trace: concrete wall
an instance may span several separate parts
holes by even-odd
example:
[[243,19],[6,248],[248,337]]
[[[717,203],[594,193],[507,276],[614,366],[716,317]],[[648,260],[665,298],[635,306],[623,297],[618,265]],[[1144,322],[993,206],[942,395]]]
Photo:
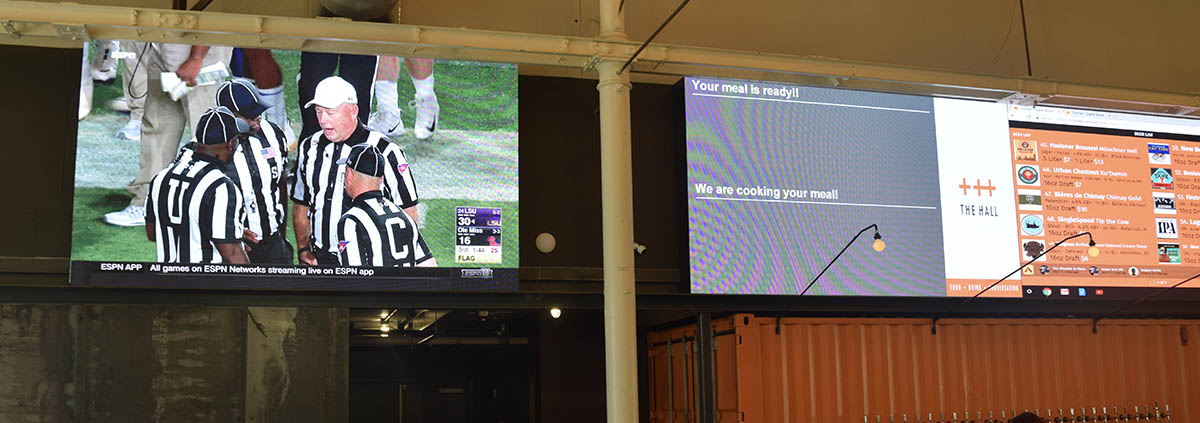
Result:
[[313,419],[325,422],[346,422],[347,379],[346,375],[347,323],[345,310],[316,308],[256,309],[255,319],[264,325],[265,336],[247,316],[247,308],[180,306],[43,305],[0,304],[0,422],[147,422],[158,421],[225,422],[303,421]]

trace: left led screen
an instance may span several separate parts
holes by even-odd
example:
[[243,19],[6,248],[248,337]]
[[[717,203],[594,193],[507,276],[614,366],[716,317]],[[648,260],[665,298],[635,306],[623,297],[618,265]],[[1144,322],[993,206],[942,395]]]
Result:
[[516,65],[381,56],[98,40],[84,47],[74,187],[71,284],[85,286],[137,286],[230,289],[406,290],[515,290],[518,286],[518,93]]

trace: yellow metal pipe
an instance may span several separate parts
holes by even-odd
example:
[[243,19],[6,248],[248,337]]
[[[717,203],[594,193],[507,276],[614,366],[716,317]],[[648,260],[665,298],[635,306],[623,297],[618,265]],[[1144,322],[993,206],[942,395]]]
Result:
[[[603,31],[598,39],[577,37],[379,23],[354,22],[344,19],[276,17],[237,14],[21,1],[0,1],[0,44],[18,44],[75,48],[80,40],[70,38],[77,34],[102,39],[126,39],[362,53],[373,53],[556,66],[579,69],[590,68],[601,59],[627,60],[639,44],[625,39],[623,26],[617,31]],[[1200,106],[1198,93],[1169,92],[1012,76],[948,71],[814,57],[660,44],[651,44],[639,57],[632,70],[660,75],[701,75],[789,81],[805,76],[824,76],[855,80],[877,81],[877,89],[931,95],[962,96],[979,90],[982,100],[1002,97],[987,92],[1024,93],[1045,98],[1059,96],[1110,100],[1138,105],[1176,106],[1195,109]],[[899,83],[890,89],[887,82]],[[1145,110],[1131,105],[1130,110]],[[923,87],[912,91],[915,84]]]

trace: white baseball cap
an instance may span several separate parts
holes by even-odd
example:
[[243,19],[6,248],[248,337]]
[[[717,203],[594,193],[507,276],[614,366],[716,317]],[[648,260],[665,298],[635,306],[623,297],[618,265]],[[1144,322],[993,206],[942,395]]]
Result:
[[327,108],[332,108],[337,107],[345,103],[357,104],[358,100],[355,88],[348,82],[342,78],[337,76],[331,76],[319,82],[315,90],[314,98],[303,107],[308,108],[317,105]]

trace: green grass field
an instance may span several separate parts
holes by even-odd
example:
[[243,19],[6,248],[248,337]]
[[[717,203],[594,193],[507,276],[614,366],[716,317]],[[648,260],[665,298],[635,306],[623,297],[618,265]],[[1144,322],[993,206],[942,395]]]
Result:
[[[517,95],[517,74],[515,65],[478,63],[453,61],[436,61],[434,67],[435,88],[441,108],[439,115],[439,128],[450,129],[493,131],[498,130],[516,132],[518,119]],[[297,96],[296,76],[300,66],[300,53],[293,51],[273,51],[274,56],[282,71],[286,96],[293,104]],[[405,124],[411,128],[413,120],[413,111],[406,103],[414,97],[414,88],[402,71],[397,89]],[[289,117],[299,131],[300,114],[298,103],[289,105]]]
[[[467,266],[454,263],[454,206],[503,207],[502,247],[505,267],[515,267],[518,262],[518,205],[516,201],[518,108],[517,101],[517,73],[515,65],[444,61],[436,61],[434,74],[440,107],[438,131],[430,140],[419,141],[407,134],[392,140],[406,150],[410,162],[418,172],[424,227],[422,233],[440,266]],[[77,172],[89,172],[88,177],[76,179],[73,227],[72,259],[91,261],[155,261],[155,245],[145,238],[144,227],[125,228],[108,225],[102,222],[103,214],[124,208],[131,197],[122,187],[137,170],[138,143],[111,138],[127,118],[109,109],[106,102],[123,95],[122,72],[116,79],[112,85],[94,85],[92,114],[81,123],[77,157]],[[300,53],[293,51],[273,51],[283,74],[288,114],[294,130],[300,131],[300,113],[295,82],[300,63]],[[402,71],[398,85],[400,107],[406,125],[412,127],[413,111],[406,103],[413,97],[413,85]],[[289,221],[289,240],[295,245]],[[294,160],[296,152],[290,152],[289,159]],[[478,199],[506,200],[502,201],[482,201]]]
[[[436,61],[434,66],[435,88],[441,109],[438,125],[443,129],[516,132],[518,128],[518,75],[515,65],[453,61]],[[272,52],[281,69],[287,101],[288,114],[295,130],[299,131],[301,122],[297,93],[296,77],[300,67],[300,53],[295,51],[277,51]],[[106,106],[108,101],[123,95],[123,68],[127,61],[121,61],[115,82],[109,85],[96,84],[94,89],[92,113],[100,116],[116,114]],[[406,103],[414,97],[413,86],[402,72],[397,88],[400,105],[406,124],[411,127],[413,119],[413,111]]]
[[[126,228],[104,224],[101,220],[105,213],[124,207],[128,202],[128,195],[122,190],[99,188],[76,188],[74,209],[74,224],[72,234],[72,259],[88,261],[126,261],[149,262],[156,261],[155,244],[146,239],[144,227]],[[423,200],[426,216],[435,216],[439,218],[427,218],[425,228],[421,231],[440,267],[468,266],[472,265],[455,263],[454,250],[455,229],[454,224],[454,207],[459,206],[501,207],[503,211],[502,243],[504,263],[516,263],[518,259],[517,233],[519,214],[516,202],[489,202],[436,199]],[[296,245],[293,233],[289,231],[288,238],[292,245]]]

